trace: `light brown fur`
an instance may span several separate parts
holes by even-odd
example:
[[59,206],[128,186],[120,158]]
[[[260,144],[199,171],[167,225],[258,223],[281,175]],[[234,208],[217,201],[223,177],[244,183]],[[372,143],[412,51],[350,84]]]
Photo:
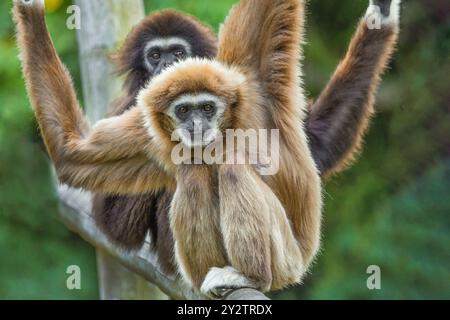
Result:
[[[188,43],[190,56],[195,57],[212,58],[216,55],[217,47],[217,40],[211,28],[191,16],[184,13],[172,10],[161,10],[150,14],[140,21],[128,34],[122,46],[113,56],[112,60],[115,66],[116,74],[124,77],[122,96],[112,104],[112,115],[117,116],[122,114],[136,105],[137,95],[156,74],[154,69],[149,70],[146,50],[148,43],[156,39],[174,39],[181,38]],[[158,256],[159,266],[164,272],[173,274],[174,270],[173,257],[173,241],[168,220],[169,207],[174,191],[164,189],[160,191],[134,195],[94,193],[92,200],[93,216],[97,226],[110,240],[122,248],[130,250],[140,248],[144,243],[147,233],[151,236],[153,253]]]

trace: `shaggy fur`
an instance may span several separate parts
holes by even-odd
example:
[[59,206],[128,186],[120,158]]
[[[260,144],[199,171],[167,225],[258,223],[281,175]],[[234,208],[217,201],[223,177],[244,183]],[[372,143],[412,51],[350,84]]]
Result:
[[[319,175],[310,152],[304,131],[300,125],[305,103],[300,81],[300,69],[298,65],[301,58],[300,50],[302,42],[304,7],[304,1],[265,1],[241,1],[231,12],[220,33],[218,59],[231,65],[238,66],[249,79],[257,79],[253,88],[241,96],[242,105],[245,99],[254,114],[259,110],[255,106],[260,105],[266,118],[262,125],[252,127],[275,128],[280,129],[280,170],[276,175],[267,177],[266,182],[281,205],[292,225],[294,247],[298,245],[301,252],[301,259],[297,259],[298,255],[285,254],[284,270],[278,274],[274,274],[276,268],[272,268],[272,279],[291,277],[290,259],[296,260],[296,271],[300,274],[306,270],[319,248],[321,212],[321,191]],[[236,223],[231,234],[238,236],[234,241],[247,243],[254,233],[239,232]],[[268,193],[266,199],[254,203],[267,203],[269,208],[268,217],[276,216],[279,210],[271,206],[272,194]],[[239,127],[244,127],[249,116],[245,111],[241,111],[237,122]],[[254,273],[252,264],[244,263],[245,269],[238,269],[245,275]],[[273,281],[272,288],[282,288],[286,283]],[[230,204],[232,211],[241,209],[237,201]],[[262,190],[267,190],[264,183],[254,176]],[[264,266],[270,261],[272,265],[279,262],[272,259],[265,260]],[[283,234],[284,243],[289,242],[289,235]],[[259,101],[254,98],[259,93],[252,90],[260,91]],[[271,247],[270,242],[266,242],[266,247]],[[293,282],[301,281],[298,276]],[[277,233],[268,231],[270,236]],[[273,229],[277,225],[270,224]]]

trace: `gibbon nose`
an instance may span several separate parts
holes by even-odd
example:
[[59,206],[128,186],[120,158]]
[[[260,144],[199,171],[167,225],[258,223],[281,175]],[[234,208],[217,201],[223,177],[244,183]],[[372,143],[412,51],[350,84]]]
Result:
[[195,118],[197,119],[192,119],[189,124],[188,129],[189,130],[191,134],[201,134],[205,132],[209,128],[208,123],[202,120],[203,119]]
[[163,68],[166,68],[170,66],[179,60],[175,57],[165,57],[165,60],[163,64]]
[[202,132],[203,130],[203,123],[201,119],[193,119],[191,123],[190,124],[190,131],[193,132]]

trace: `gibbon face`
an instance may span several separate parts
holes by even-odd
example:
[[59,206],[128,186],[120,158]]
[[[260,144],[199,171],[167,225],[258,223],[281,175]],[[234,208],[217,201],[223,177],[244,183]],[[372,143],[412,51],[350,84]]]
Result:
[[169,143],[163,145],[175,145],[180,139],[187,147],[205,146],[215,141],[218,133],[230,128],[234,118],[233,111],[239,102],[245,87],[246,77],[236,70],[223,65],[217,62],[204,59],[192,58],[175,64],[165,70],[151,81],[147,88],[143,90],[138,98],[139,104],[145,109],[146,124],[150,135]]
[[193,94],[183,94],[172,102],[166,114],[170,117],[174,124],[178,137],[186,146],[191,147],[206,146],[215,141],[219,126],[219,121],[221,122],[223,118],[223,114],[226,108],[226,102],[219,97],[207,92]]
[[114,56],[114,60],[119,75],[126,75],[125,87],[127,92],[133,96],[137,95],[138,91],[145,86],[146,82],[153,77],[159,74],[166,68],[177,61],[181,61],[189,57],[194,57],[211,58],[215,56],[217,51],[217,40],[211,29],[193,17],[173,10],[162,10],[148,16],[133,29],[127,37],[122,47]]
[[158,75],[166,68],[176,62],[192,56],[192,49],[189,43],[182,38],[174,37],[169,37],[165,38],[157,38],[149,41],[144,49],[143,55],[145,64],[149,72],[154,75]]

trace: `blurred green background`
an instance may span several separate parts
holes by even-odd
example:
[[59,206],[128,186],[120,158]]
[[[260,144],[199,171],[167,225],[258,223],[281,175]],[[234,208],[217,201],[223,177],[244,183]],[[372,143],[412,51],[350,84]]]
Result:
[[[450,2],[445,0],[404,1],[400,44],[389,72],[385,77],[378,97],[376,117],[373,122],[361,157],[353,167],[326,185],[322,251],[304,285],[276,294],[276,298],[297,299],[411,299],[450,298],[450,222]],[[97,299],[98,295],[95,255],[94,249],[64,227],[57,219],[57,203],[50,177],[50,168],[25,91],[21,76],[10,13],[11,1],[0,1],[0,299]],[[368,1],[342,0],[310,1],[308,8],[307,39],[305,64],[307,93],[312,97],[317,96],[345,51],[360,16],[364,13]],[[65,29],[65,8],[71,1],[53,0],[49,3],[48,23],[58,51],[71,72],[80,91],[80,79],[75,32]],[[235,0],[147,0],[146,11],[172,7],[193,14],[216,29]],[[74,263],[82,269],[82,291],[66,290],[66,268]],[[382,290],[367,290],[368,265],[379,265],[382,273]]]

